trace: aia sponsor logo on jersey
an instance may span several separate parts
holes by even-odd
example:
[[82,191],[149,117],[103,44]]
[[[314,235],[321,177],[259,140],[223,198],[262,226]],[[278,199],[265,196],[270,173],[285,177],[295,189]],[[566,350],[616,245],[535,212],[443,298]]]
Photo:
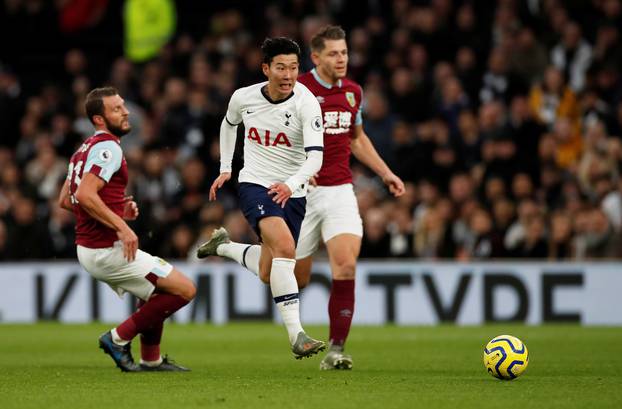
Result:
[[290,140],[284,132],[279,132],[273,139],[270,130],[263,131],[263,135],[260,135],[260,131],[255,127],[251,127],[248,132],[247,138],[260,144],[266,146],[271,146],[284,145],[288,147],[292,147]]

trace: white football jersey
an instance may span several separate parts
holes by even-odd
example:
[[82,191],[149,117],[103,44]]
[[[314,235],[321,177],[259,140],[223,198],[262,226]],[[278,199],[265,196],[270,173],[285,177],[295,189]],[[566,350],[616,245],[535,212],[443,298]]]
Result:
[[[236,90],[231,97],[225,119],[232,126],[243,123],[245,127],[244,156],[244,166],[239,175],[239,182],[246,182],[268,187],[277,182],[284,182],[298,171],[306,158],[306,152],[313,150],[323,150],[323,126],[320,106],[314,95],[302,83],[296,83],[292,93],[288,98],[276,102],[272,101],[264,88],[268,82],[263,82]],[[302,197],[306,195],[307,182],[297,187],[292,193],[292,197]]]

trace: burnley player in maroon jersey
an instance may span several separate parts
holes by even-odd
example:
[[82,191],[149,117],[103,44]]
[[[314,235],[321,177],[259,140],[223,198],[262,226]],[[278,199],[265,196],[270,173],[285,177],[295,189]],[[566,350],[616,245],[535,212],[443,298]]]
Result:
[[[94,89],[87,95],[85,103],[86,113],[96,130],[95,134],[86,140],[71,158],[67,178],[62,188],[59,200],[60,206],[74,213],[76,217],[76,240],[78,259],[83,268],[95,278],[107,284],[120,295],[128,292],[140,299],[138,310],[122,323],[99,338],[99,346],[110,356],[121,370],[127,372],[158,371],[188,371],[159,354],[164,320],[192,300],[196,292],[195,286],[189,279],[167,262],[138,249],[138,237],[125,221],[136,219],[139,212],[136,203],[125,194],[128,178],[127,166],[120,144],[120,138],[131,130],[128,119],[129,113],[116,89],[107,87]],[[130,341],[141,333],[141,364],[135,363],[130,350]]]
[[352,184],[352,176],[349,164],[351,153],[378,175],[396,198],[404,193],[404,185],[401,179],[394,174],[380,157],[363,129],[361,112],[362,90],[358,84],[346,78],[348,59],[348,51],[344,32],[339,26],[326,26],[311,39],[311,57],[315,67],[311,72],[301,75],[297,80],[307,86],[318,100],[322,109],[324,128],[324,160],[321,170],[315,179],[316,187],[311,189],[307,196],[307,210],[302,226],[296,254],[297,261],[295,271],[300,289],[309,283],[313,256],[321,239],[326,244],[332,273],[332,285],[328,308],[330,323],[330,348],[320,365],[320,369],[352,369],[352,357],[344,353],[344,345],[350,329],[354,309],[355,287],[355,266],[360,250],[363,231],[357,203]]

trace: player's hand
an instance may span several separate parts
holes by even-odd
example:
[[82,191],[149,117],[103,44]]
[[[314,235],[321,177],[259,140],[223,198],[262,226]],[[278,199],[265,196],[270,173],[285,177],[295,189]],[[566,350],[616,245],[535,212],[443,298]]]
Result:
[[269,187],[268,194],[274,197],[271,199],[276,203],[281,205],[282,208],[284,208],[286,203],[291,196],[292,192],[288,186],[284,183],[275,183]]
[[309,181],[309,185],[316,187],[317,185],[317,180],[318,174],[316,174],[310,178]]
[[124,204],[123,219],[126,220],[134,220],[138,217],[139,213],[138,207],[135,201],[133,201],[133,196],[126,196],[124,199]]
[[216,179],[213,183],[210,188],[209,195],[209,201],[213,201],[216,200],[216,191],[222,187],[226,181],[228,181],[231,177],[231,172],[222,172]]
[[389,190],[393,195],[395,197],[399,197],[405,193],[405,187],[403,181],[397,176],[393,172],[389,172],[383,176],[382,180],[387,186]]
[[138,238],[131,228],[127,227],[127,228],[117,232],[117,236],[121,241],[123,245],[123,250],[125,259],[129,262],[131,262],[135,260],[137,249],[138,251]]

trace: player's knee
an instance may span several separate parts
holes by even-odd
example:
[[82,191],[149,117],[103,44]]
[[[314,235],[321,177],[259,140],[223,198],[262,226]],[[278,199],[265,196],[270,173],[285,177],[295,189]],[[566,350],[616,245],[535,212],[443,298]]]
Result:
[[345,259],[343,260],[339,260],[335,263],[335,267],[333,273],[333,278],[341,280],[351,280],[355,279],[356,263],[354,260],[349,260]]
[[196,287],[193,283],[189,282],[183,287],[180,293],[180,296],[186,300],[189,301],[193,300],[195,297],[197,292]]
[[295,246],[293,242],[285,241],[286,242],[279,243],[272,248],[272,252],[274,257],[280,258],[284,258],[295,259]]
[[189,302],[192,301],[197,294],[197,289],[194,285],[189,279],[188,282],[184,282],[178,287],[176,292],[178,296]]
[[181,274],[176,282],[176,293],[183,298],[189,302],[195,298],[197,290],[195,285],[189,278],[182,274]]

